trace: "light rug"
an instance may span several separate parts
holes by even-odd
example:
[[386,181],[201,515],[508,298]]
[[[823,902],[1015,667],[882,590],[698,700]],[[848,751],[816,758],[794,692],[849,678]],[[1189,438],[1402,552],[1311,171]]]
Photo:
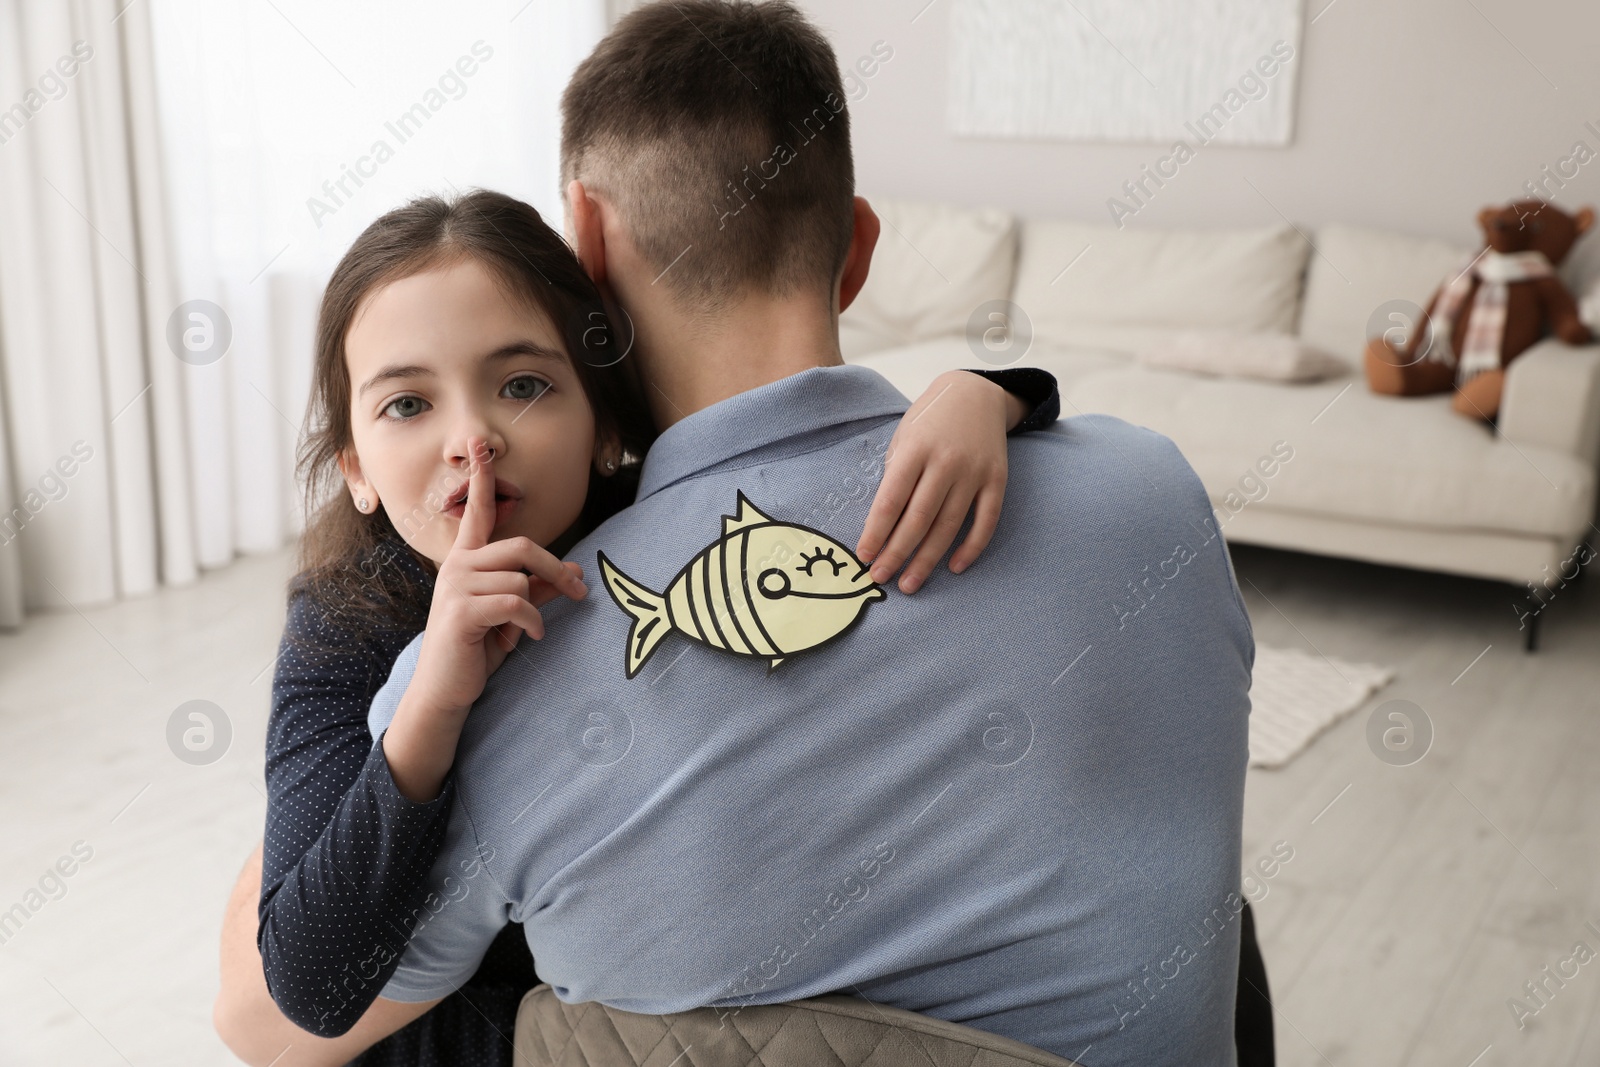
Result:
[[1251,692],[1252,707],[1249,724],[1249,766],[1275,768],[1285,765],[1308,746],[1315,737],[1356,708],[1395,677],[1394,669],[1366,663],[1352,663],[1307,652],[1257,645]]

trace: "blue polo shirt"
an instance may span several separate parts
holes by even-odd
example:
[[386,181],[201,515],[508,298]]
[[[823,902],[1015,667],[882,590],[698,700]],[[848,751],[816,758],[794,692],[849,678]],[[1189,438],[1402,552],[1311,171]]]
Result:
[[[562,998],[657,1015],[711,1005],[731,1016],[744,1006],[840,992],[992,1031],[1095,1066],[1233,1065],[1241,825],[1253,635],[1204,488],[1169,439],[1105,415],[1081,415],[1009,440],[1009,485],[998,530],[980,561],[959,577],[941,568],[915,597],[863,586],[854,548],[906,399],[875,371],[850,365],[810,369],[705,408],[668,428],[648,454],[636,503],[575,546],[591,595],[546,606],[547,637],[519,644],[474,705],[457,750],[457,803],[405,956],[382,995],[403,1002],[442,997],[466,979],[507,921],[522,922],[539,973]],[[415,668],[421,635],[404,650],[370,710],[373,735],[380,738]],[[792,626],[798,596],[816,597],[813,630]],[[795,551],[750,548],[782,525]],[[626,581],[607,591],[600,557]]]

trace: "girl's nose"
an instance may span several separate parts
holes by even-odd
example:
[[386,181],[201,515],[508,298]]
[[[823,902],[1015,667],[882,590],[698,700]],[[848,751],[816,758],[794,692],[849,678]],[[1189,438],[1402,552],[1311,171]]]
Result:
[[473,461],[472,445],[476,441],[483,441],[487,450],[489,461],[492,462],[504,454],[504,443],[497,436],[479,432],[465,436],[452,446],[450,460],[453,464],[468,468]]

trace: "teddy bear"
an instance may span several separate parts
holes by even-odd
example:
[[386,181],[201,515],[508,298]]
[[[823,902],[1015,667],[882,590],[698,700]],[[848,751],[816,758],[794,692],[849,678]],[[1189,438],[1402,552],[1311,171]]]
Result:
[[1592,227],[1597,213],[1587,206],[1571,216],[1547,201],[1532,199],[1484,209],[1478,218],[1487,247],[1444,282],[1428,303],[1422,322],[1398,345],[1386,335],[1370,338],[1364,356],[1366,378],[1373,393],[1413,397],[1455,390],[1452,409],[1465,416],[1491,422],[1498,414],[1506,367],[1545,335],[1547,328],[1563,341],[1575,345],[1590,343],[1594,337],[1581,318],[1576,301],[1555,272],[1580,236]]

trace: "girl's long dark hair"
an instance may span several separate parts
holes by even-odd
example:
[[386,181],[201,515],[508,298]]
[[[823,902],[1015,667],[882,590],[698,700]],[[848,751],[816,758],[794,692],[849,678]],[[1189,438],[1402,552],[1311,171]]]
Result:
[[627,338],[618,337],[596,288],[567,245],[528,204],[493,191],[476,190],[456,197],[424,196],[378,218],[362,232],[333,271],[323,295],[318,318],[313,386],[295,470],[305,492],[307,524],[299,542],[296,575],[289,584],[289,599],[305,591],[341,630],[341,641],[369,641],[384,633],[412,634],[425,628],[432,591],[415,577],[416,567],[396,566],[396,552],[406,552],[430,578],[436,565],[408,547],[381,507],[362,514],[349,495],[336,459],[352,445],[350,380],[345,355],[345,336],[362,301],[383,284],[468,258],[482,264],[511,292],[546,314],[566,339],[567,351],[594,414],[597,438],[618,442],[624,455],[620,471],[606,478],[591,470],[587,500],[578,524],[584,533],[633,501],[639,464],[656,434],[633,359],[620,356]]

